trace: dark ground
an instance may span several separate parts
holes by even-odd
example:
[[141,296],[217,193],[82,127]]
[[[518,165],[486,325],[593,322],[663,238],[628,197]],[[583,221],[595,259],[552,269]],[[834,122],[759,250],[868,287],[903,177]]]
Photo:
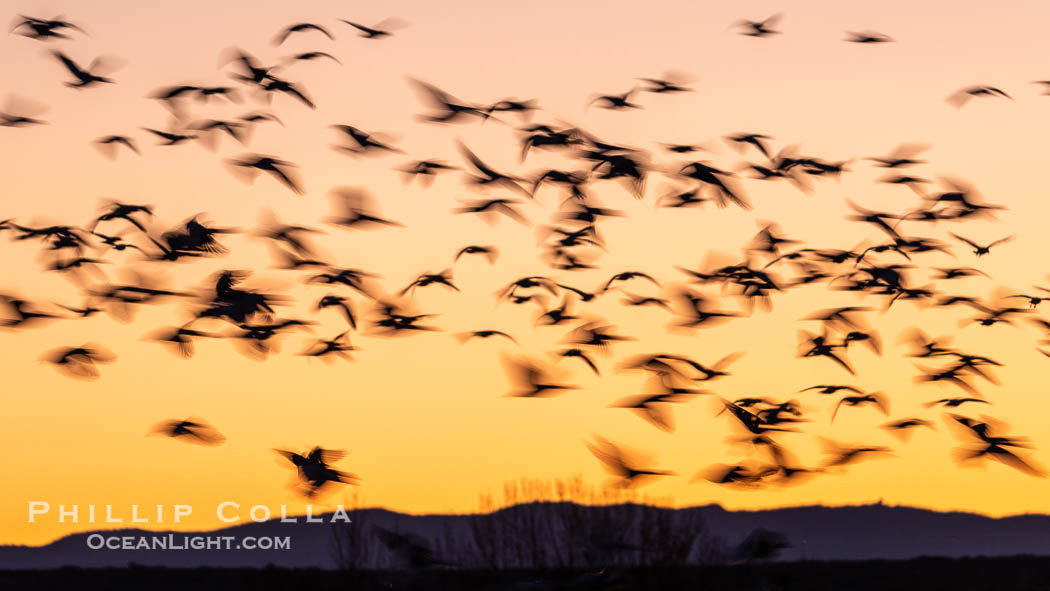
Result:
[[18,590],[84,589],[173,591],[302,589],[314,591],[341,589],[370,590],[414,589],[433,591],[483,589],[557,589],[732,590],[755,589],[772,590],[843,591],[920,589],[924,591],[973,591],[1050,590],[1050,557],[1021,556],[1005,558],[968,558],[960,559],[920,558],[906,561],[800,562],[666,569],[636,569],[588,573],[568,571],[430,571],[413,573],[380,571],[348,572],[275,568],[253,569],[166,569],[135,567],[124,569],[63,569],[43,571],[0,571],[0,588]]

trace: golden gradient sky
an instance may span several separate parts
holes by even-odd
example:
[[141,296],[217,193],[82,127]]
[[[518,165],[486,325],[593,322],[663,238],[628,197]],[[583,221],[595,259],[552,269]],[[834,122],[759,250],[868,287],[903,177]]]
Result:
[[[467,244],[498,244],[504,254],[496,266],[466,257],[454,267],[460,295],[429,287],[416,300],[446,332],[390,340],[354,335],[357,362],[328,365],[297,356],[305,337],[286,336],[283,353],[262,363],[240,356],[227,341],[203,342],[189,361],[141,338],[152,329],[186,319],[177,304],[143,308],[129,325],[104,315],[0,335],[3,402],[0,433],[5,478],[0,489],[0,543],[39,543],[95,525],[26,522],[26,502],[114,505],[193,504],[196,514],[179,529],[218,528],[212,509],[222,500],[273,506],[302,504],[285,486],[290,474],[270,448],[330,447],[351,452],[336,466],[360,475],[365,503],[411,512],[473,511],[481,494],[519,477],[604,479],[604,472],[582,443],[594,433],[652,453],[655,463],[685,476],[657,481],[645,491],[683,505],[717,502],[732,508],[875,501],[1000,514],[1050,511],[1050,482],[995,465],[961,469],[950,460],[955,441],[941,423],[903,445],[876,427],[888,419],[866,408],[826,421],[831,397],[799,396],[815,421],[805,431],[849,442],[895,446],[895,457],[860,464],[795,487],[737,491],[688,480],[699,468],[742,457],[726,443],[730,423],[705,396],[675,408],[678,430],[668,435],[609,403],[641,390],[643,375],[614,373],[608,358],[601,379],[573,368],[580,391],[549,400],[510,399],[499,356],[514,347],[489,341],[458,345],[450,332],[497,327],[515,335],[530,355],[552,349],[564,330],[532,327],[533,309],[497,304],[492,292],[519,275],[556,273],[538,261],[535,231],[505,220],[493,226],[447,212],[471,192],[454,173],[428,188],[404,184],[394,168],[410,158],[443,158],[460,165],[453,141],[458,137],[498,168],[527,173],[565,164],[558,155],[536,152],[520,165],[512,128],[501,124],[429,126],[412,117],[425,109],[404,79],[417,76],[469,101],[536,97],[544,108],[538,121],[568,120],[609,141],[651,148],[659,165],[675,163],[653,142],[707,142],[719,151],[711,159],[729,168],[742,158],[717,138],[736,131],[762,132],[828,160],[856,159],[842,181],[824,180],[810,197],[783,183],[743,182],[756,210],[667,210],[652,207],[667,182],[654,176],[645,201],[636,201],[615,184],[600,185],[601,201],[630,215],[601,224],[609,248],[599,271],[558,275],[567,283],[590,289],[620,270],[643,269],[666,281],[682,281],[674,266],[696,267],[711,248],[732,253],[749,242],[759,220],[777,220],[786,234],[822,248],[847,248],[882,239],[874,229],[845,221],[847,197],[874,209],[905,211],[916,203],[908,189],[872,183],[883,173],[862,161],[904,142],[931,143],[921,175],[953,175],[974,182],[989,201],[1010,207],[997,222],[974,222],[953,229],[982,241],[1019,235],[979,263],[994,279],[961,279],[949,289],[984,297],[998,284],[1019,291],[1046,279],[1050,206],[1044,176],[1050,103],[1030,81],[1050,77],[1047,2],[797,2],[534,2],[518,6],[480,2],[390,2],[358,8],[344,2],[181,2],[173,4],[6,0],[0,17],[64,15],[91,33],[53,44],[84,63],[102,53],[127,59],[115,85],[78,91],[62,86],[68,75],[46,51],[50,45],[15,35],[0,36],[0,77],[6,90],[49,104],[46,127],[0,130],[0,217],[26,223],[88,224],[103,198],[156,205],[158,229],[203,211],[216,225],[252,228],[262,207],[291,223],[316,224],[328,211],[327,191],[338,184],[367,186],[402,229],[347,233],[331,227],[316,241],[337,264],[382,273],[386,289],[397,290],[421,272],[449,267],[455,250]],[[827,361],[795,359],[798,319],[815,308],[853,304],[854,295],[827,292],[821,284],[774,298],[774,310],[691,335],[667,334],[661,310],[623,308],[615,296],[592,307],[638,341],[613,346],[614,356],[670,350],[710,363],[733,351],[746,351],[727,378],[710,386],[724,398],[758,395],[786,398],[814,383],[844,381],[891,394],[894,417],[931,416],[921,403],[956,391],[914,382],[912,362],[891,344],[882,358],[857,350],[855,382]],[[279,96],[272,106],[288,126],[260,126],[246,149],[224,140],[216,154],[194,144],[162,149],[138,127],[165,128],[168,113],[146,95],[159,86],[185,82],[224,83],[217,56],[235,44],[267,60],[296,51],[326,50],[344,61],[301,63],[288,71],[319,103],[316,112]],[[993,414],[1045,447],[1050,418],[1044,383],[1046,359],[1032,348],[1039,334],[1030,327],[958,328],[961,309],[923,310],[902,302],[875,320],[888,345],[901,330],[920,322],[929,335],[957,333],[956,346],[1005,361],[1000,386],[982,385]],[[294,273],[269,270],[266,246],[245,236],[225,237],[231,256],[167,267],[175,285],[196,286],[218,268],[252,268],[300,303],[282,314],[302,316],[327,289],[302,285]],[[3,241],[1,290],[43,302],[81,303],[66,280],[40,271],[37,243]],[[639,78],[677,69],[695,75],[697,93],[641,96],[644,111],[614,112],[583,108],[594,92],[623,92]],[[220,160],[249,151],[273,154],[301,165],[307,192],[298,198],[266,177],[246,186],[225,171]],[[96,382],[73,381],[37,360],[45,350],[97,340],[120,356]],[[392,133],[410,156],[352,159],[331,150],[334,122]],[[202,415],[229,438],[218,448],[143,436],[158,419]],[[389,40],[361,40],[337,18],[373,23],[393,14],[412,24]],[[782,36],[754,40],[726,30],[736,18],[761,18],[783,11]],[[145,154],[106,160],[90,145],[93,138],[116,133],[134,134]],[[977,100],[957,111],[943,99],[969,83],[1000,86],[1017,100]],[[280,28],[298,20],[325,24],[337,40],[307,33],[276,49],[269,42]],[[884,31],[898,41],[877,47],[842,43],[844,30]],[[526,209],[538,225],[546,222],[559,196],[548,188]],[[812,436],[784,440],[810,465],[821,458]],[[974,256],[958,247],[956,257],[929,255],[924,266],[975,265]],[[320,315],[319,337],[341,331],[336,314]],[[235,116],[250,107],[212,105],[208,116]],[[945,238],[945,227],[912,226],[915,234]],[[111,253],[112,267],[135,256]]]

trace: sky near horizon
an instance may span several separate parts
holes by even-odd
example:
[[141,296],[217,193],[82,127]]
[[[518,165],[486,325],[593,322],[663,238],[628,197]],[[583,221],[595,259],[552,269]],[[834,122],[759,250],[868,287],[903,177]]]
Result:
[[[313,241],[338,265],[378,272],[387,291],[397,290],[422,272],[452,267],[453,253],[466,244],[497,244],[503,253],[495,265],[467,256],[453,266],[458,294],[435,286],[417,291],[416,305],[444,331],[389,339],[352,334],[355,361],[327,364],[297,355],[308,338],[342,331],[335,312],[313,313],[308,306],[333,288],[304,285],[296,273],[273,270],[265,243],[245,234],[220,237],[231,255],[162,267],[171,285],[191,290],[219,269],[254,269],[254,280],[296,300],[282,315],[317,320],[316,333],[284,335],[282,351],[262,363],[239,354],[228,342],[203,340],[191,360],[180,359],[143,337],[153,329],[189,319],[178,303],[142,307],[128,324],[104,314],[1,334],[3,485],[0,489],[0,544],[40,544],[99,524],[26,523],[29,501],[74,505],[194,505],[194,515],[182,523],[146,524],[151,529],[214,529],[218,503],[303,507],[287,485],[294,474],[272,448],[304,450],[316,445],[350,452],[334,466],[362,477],[356,491],[366,504],[414,513],[474,511],[481,495],[520,478],[608,477],[583,443],[595,434],[650,455],[653,466],[678,473],[643,488],[645,494],[682,506],[716,502],[730,508],[883,502],[998,515],[1050,511],[1050,479],[1030,477],[997,462],[962,468],[951,459],[956,440],[926,401],[958,394],[957,388],[913,382],[916,370],[895,337],[916,324],[930,335],[954,335],[953,346],[1002,361],[998,384],[980,383],[992,407],[974,410],[1009,422],[1010,433],[1031,437],[1045,466],[1050,417],[1038,331],[1025,320],[1014,326],[959,326],[966,313],[899,302],[882,314],[883,300],[809,286],[774,296],[772,309],[693,333],[669,332],[661,309],[622,307],[618,295],[600,299],[592,309],[636,340],[613,345],[599,378],[569,359],[559,363],[581,389],[550,399],[511,399],[500,358],[518,347],[490,340],[459,344],[450,333],[494,327],[515,335],[527,355],[543,357],[566,331],[534,326],[534,310],[496,302],[494,291],[523,274],[552,275],[568,285],[595,288],[619,270],[644,270],[667,284],[686,282],[675,266],[695,268],[714,252],[737,253],[767,219],[810,247],[848,249],[884,239],[873,227],[845,221],[849,199],[876,210],[907,211],[917,203],[911,190],[873,182],[885,174],[865,160],[907,142],[929,144],[916,175],[965,179],[1005,210],[992,220],[947,227],[915,225],[913,234],[948,240],[948,228],[981,242],[1017,235],[981,259],[954,242],[953,255],[924,255],[923,267],[976,266],[991,276],[948,281],[938,287],[983,298],[999,287],[1019,293],[1047,284],[1050,204],[1044,176],[1050,101],[1032,81],[1050,78],[1050,3],[1017,1],[963,6],[956,2],[554,2],[542,0],[515,7],[470,0],[453,4],[402,0],[358,8],[342,2],[98,2],[3,0],[0,19],[62,15],[89,32],[47,43],[12,34],[0,36],[0,102],[13,93],[47,105],[44,127],[0,128],[1,217],[26,225],[89,224],[105,199],[154,205],[158,231],[198,214],[217,225],[251,231],[266,208],[283,221],[325,228]],[[840,181],[821,178],[810,196],[785,183],[741,180],[755,209],[657,209],[654,201],[673,184],[654,175],[640,201],[613,182],[594,186],[602,204],[628,213],[600,224],[607,247],[598,270],[567,274],[538,260],[536,228],[546,223],[560,195],[546,188],[525,208],[535,227],[450,215],[459,198],[478,197],[455,170],[425,189],[394,170],[410,159],[439,158],[463,167],[454,140],[461,140],[496,168],[526,175],[567,164],[555,153],[535,151],[522,164],[513,127],[497,122],[431,126],[414,117],[426,110],[406,79],[423,79],[465,100],[538,99],[537,121],[575,124],[608,141],[646,148],[660,167],[686,161],[660,149],[659,142],[703,143],[713,151],[702,156],[730,169],[756,153],[738,153],[719,138],[732,132],[758,132],[826,159],[852,161]],[[675,405],[676,431],[666,434],[611,403],[642,390],[644,375],[613,371],[617,358],[659,351],[682,353],[709,364],[733,352],[744,352],[727,377],[703,386],[728,399],[757,395],[800,400],[813,422],[784,441],[809,466],[820,462],[819,436],[850,443],[891,446],[894,453],[792,486],[739,490],[691,479],[698,470],[744,457],[714,396]],[[200,144],[160,147],[141,127],[168,128],[170,115],[149,93],[171,84],[232,84],[219,57],[236,45],[269,62],[296,52],[327,51],[341,60],[297,63],[286,71],[318,104],[314,111],[281,95],[271,103],[192,105],[197,116],[230,117],[261,107],[279,114],[285,125],[259,125],[245,147],[223,137],[215,153]],[[851,349],[855,380],[823,359],[796,359],[797,331],[816,325],[798,320],[815,309],[859,303],[877,308],[870,319],[887,344],[883,356]],[[1,290],[42,304],[81,305],[83,296],[60,274],[42,271],[39,243],[0,233]],[[350,233],[320,223],[329,212],[328,191],[337,186],[367,186],[384,214],[405,227]],[[94,382],[72,380],[38,360],[48,349],[97,341],[119,356]],[[298,197],[265,175],[246,185],[229,173],[221,161],[248,152],[273,154],[300,165],[306,192]],[[644,109],[622,112],[585,107],[592,94],[622,92],[669,70],[691,74],[695,93],[637,96]],[[334,151],[336,122],[387,133],[407,154],[355,159]],[[832,398],[798,390],[836,381],[885,392],[892,401],[889,418],[870,408],[846,409],[831,423]],[[117,83],[78,91],[62,85],[69,75],[48,52],[58,47],[83,64],[107,54],[127,63],[111,74]],[[211,448],[146,435],[154,422],[202,416],[228,438]],[[374,24],[391,15],[410,23],[387,40],[362,39],[339,18]],[[731,24],[783,12],[782,35],[759,39],[738,35]],[[132,134],[144,154],[105,159],[91,142],[108,134]],[[877,426],[905,416],[927,416],[937,425],[902,443]],[[1002,88],[1013,98],[977,98],[958,110],[944,101],[952,92],[974,83]],[[336,38],[301,32],[275,48],[271,38],[294,21],[323,24]],[[845,31],[870,29],[890,35],[896,42],[870,46],[843,42]],[[113,279],[138,255],[108,252],[103,271]],[[343,486],[313,504],[328,509],[352,492]],[[625,291],[653,295],[661,290],[633,282]],[[719,307],[741,309],[727,297]]]

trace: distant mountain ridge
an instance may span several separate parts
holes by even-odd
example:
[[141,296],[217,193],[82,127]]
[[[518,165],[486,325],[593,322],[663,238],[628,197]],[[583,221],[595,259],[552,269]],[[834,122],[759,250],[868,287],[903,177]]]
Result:
[[[1032,514],[998,518],[963,512],[941,512],[909,507],[877,504],[845,507],[807,506],[763,510],[733,511],[714,505],[657,510],[670,513],[671,520],[702,519],[707,536],[722,540],[729,548],[759,528],[783,533],[792,546],[782,552],[781,560],[834,560],[907,559],[922,556],[964,557],[976,556],[1050,555],[1050,515]],[[262,567],[270,565],[293,568],[337,568],[333,529],[341,524],[323,523],[282,523],[276,520],[260,523],[249,523],[207,532],[161,532],[131,529],[99,531],[105,535],[191,536],[290,536],[290,550],[89,550],[87,540],[94,532],[72,534],[40,547],[0,545],[0,569],[47,569],[71,566],[86,568],[124,567],[131,563],[146,566],[181,567]],[[508,511],[540,517],[551,503],[518,505],[487,515],[408,515],[381,509],[369,509],[352,512],[350,517],[368,525],[434,540],[442,536],[463,540],[470,538],[479,522]],[[363,566],[373,568],[397,568],[382,557],[383,547],[374,535]],[[597,517],[609,508],[588,506],[582,510]]]

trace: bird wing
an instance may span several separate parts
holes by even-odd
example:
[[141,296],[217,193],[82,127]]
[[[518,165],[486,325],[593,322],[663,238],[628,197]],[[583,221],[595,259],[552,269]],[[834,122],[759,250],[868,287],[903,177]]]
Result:
[[497,176],[495,172],[491,169],[474,153],[463,143],[460,141],[456,141],[460,151],[473,167],[484,175],[492,177]]
[[1005,243],[1013,240],[1014,236],[1015,235],[1011,235],[995,241],[989,244],[986,248],[991,248],[997,245]]
[[299,184],[291,178],[289,174],[285,172],[278,166],[274,166],[270,171],[280,182],[297,194],[303,194],[303,190]]
[[374,29],[343,19],[340,20],[345,23],[365,33],[374,34],[378,32]]
[[59,51],[54,51],[53,55],[60,60],[70,73],[79,78],[84,74],[84,71],[71,59],[63,53]]

